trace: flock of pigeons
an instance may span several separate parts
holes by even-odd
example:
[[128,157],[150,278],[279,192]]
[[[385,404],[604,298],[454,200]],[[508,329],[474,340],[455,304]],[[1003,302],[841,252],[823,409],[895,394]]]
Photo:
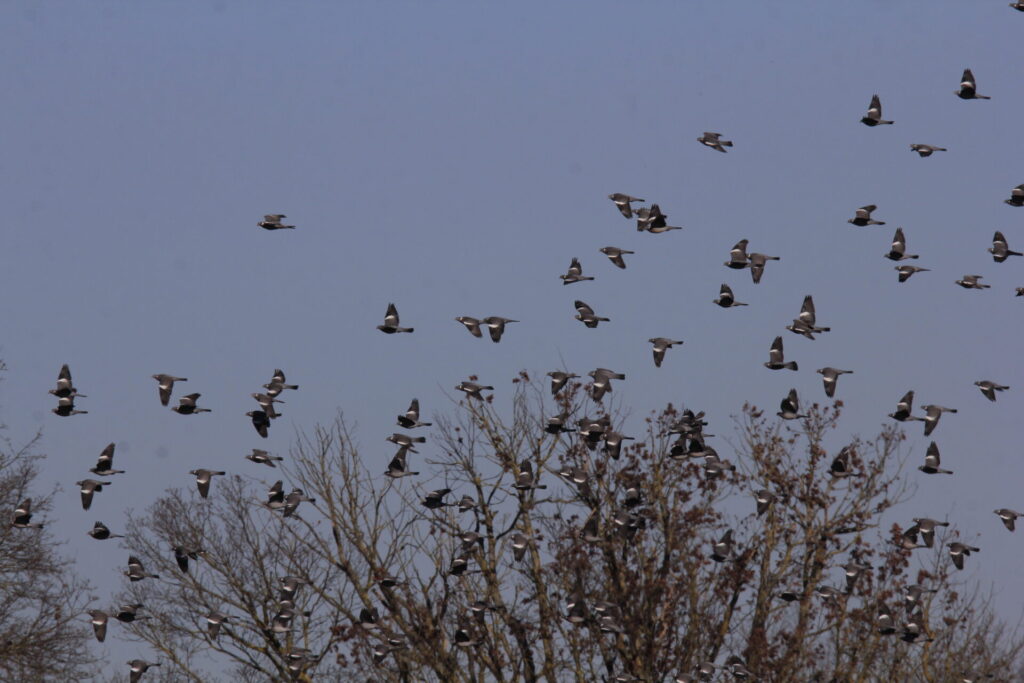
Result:
[[[733,468],[704,443],[702,414],[686,413],[672,431],[680,436],[672,456],[704,456],[707,476],[716,477]],[[892,613],[883,608],[876,617],[879,634],[898,634],[909,643],[929,639],[920,606],[922,596],[933,589],[914,584],[906,594],[908,618],[899,629]],[[608,418],[577,420],[575,429],[566,426],[567,414],[548,418],[547,433],[576,432],[592,448],[603,440],[605,452],[616,459],[626,437],[613,431]],[[636,220],[636,230],[657,234],[678,230],[657,203],[633,207],[647,200],[616,192],[608,196],[623,217]],[[251,394],[260,407],[246,413],[259,436],[266,438],[284,391],[297,389],[278,368],[262,391]],[[78,480],[83,510],[90,510],[94,496],[112,483],[107,478],[125,472],[114,468],[114,443],[105,447],[90,472],[99,478]],[[913,414],[914,391],[903,395],[890,417],[900,422],[923,421],[925,437],[932,435],[944,413],[957,413],[956,409],[924,404],[923,415]],[[734,244],[724,265],[733,270],[749,269],[754,284],[761,282],[767,263],[781,257],[748,251],[748,239]],[[283,577],[272,631],[287,633],[296,614],[295,596],[304,581],[296,577]],[[75,400],[87,397],[75,388],[68,365],[61,367],[53,393],[59,402],[52,412],[64,418],[89,412],[75,408]],[[399,447],[384,475],[395,479],[420,474],[408,468],[408,456],[425,438],[396,432],[386,439]],[[493,343],[500,342],[508,325],[520,321],[500,316],[474,317],[463,315],[455,318],[473,337],[482,338],[484,327]],[[902,536],[902,548],[933,548],[936,528],[948,526],[949,522],[917,517]],[[110,617],[126,624],[145,617],[137,614],[142,604],[128,604],[111,611],[95,609],[89,611],[96,638],[103,643]],[[316,502],[297,488],[286,494],[281,480],[269,489],[266,507],[289,518],[302,502]],[[798,315],[785,329],[811,340],[831,329],[818,325],[813,298],[806,295]],[[586,387],[592,400],[599,403],[612,388],[612,380],[625,380],[625,374],[598,367],[587,374],[592,380]],[[797,362],[785,360],[782,335],[771,341],[765,368],[798,371]],[[477,503],[468,495],[456,503],[444,503],[450,488],[428,492],[422,504],[430,509],[456,504],[462,512],[474,509]],[[591,329],[611,320],[580,299],[574,300],[575,318]],[[516,490],[544,489],[529,460],[516,464]],[[909,253],[903,228],[896,229],[887,258],[898,263],[919,258]],[[379,330],[385,334],[414,333],[414,327],[402,327],[396,305],[390,302]],[[451,574],[460,574],[468,565],[468,554],[483,540],[474,532],[462,533],[464,553],[452,562]],[[198,405],[201,393],[182,395],[170,410],[184,416],[212,412]],[[796,389],[791,389],[780,404],[779,417],[786,420],[804,419]],[[398,416],[398,424],[407,431],[432,425],[421,420],[419,402],[414,398],[406,412]],[[189,381],[183,377],[156,373],[160,404],[168,407],[176,383]],[[31,499],[25,499],[14,512],[12,526],[24,529],[41,528],[43,523],[32,521]],[[953,474],[942,467],[938,446],[933,440],[919,469],[926,474]],[[815,371],[822,375],[826,397],[835,397],[839,377],[854,371],[825,366]],[[989,251],[998,264],[1023,253],[1011,250],[1003,234],[996,231]],[[956,93],[963,100],[989,100],[978,93],[974,74],[967,68]],[[843,449],[830,464],[831,477],[854,477],[849,450]],[[946,544],[955,568],[964,569],[964,558],[981,550],[960,541]],[[209,497],[213,477],[226,474],[223,470],[192,469],[200,496]],[[660,368],[668,350],[684,342],[664,337],[651,338],[654,364]],[[147,571],[137,556],[131,555],[124,573],[131,582],[160,578]],[[875,94],[861,122],[870,127],[894,123],[882,118],[881,99]],[[579,258],[573,258],[561,279],[564,286],[595,279],[584,275]],[[731,529],[712,547],[712,559],[723,562],[734,553]],[[878,206],[861,206],[848,222],[856,226],[886,225],[872,217]],[[182,572],[205,551],[179,545],[172,550]],[[724,154],[734,143],[718,133],[706,132],[697,141]],[[723,308],[747,306],[736,299],[729,285],[723,283],[713,303]],[[635,252],[608,245],[600,249],[618,269],[626,269],[625,257]],[[455,386],[473,400],[494,388],[468,379]],[[852,559],[845,567],[848,594],[859,576],[871,568]],[[1010,387],[988,380],[974,382],[990,402]],[[552,395],[558,395],[576,375],[561,371],[550,371]],[[580,624],[586,612],[582,596],[570,597],[567,619]],[[214,612],[206,616],[210,638],[215,639],[230,616]],[[283,214],[268,214],[257,225],[267,231],[296,228],[282,223]],[[273,468],[282,458],[255,448],[246,459]],[[158,663],[137,659],[128,662],[132,683]],[[97,541],[121,537],[98,520],[87,533]],[[771,491],[761,490],[755,493],[758,516],[764,513],[776,500]],[[599,541],[598,518],[592,515],[580,532],[584,540]],[[899,283],[929,269],[902,263],[896,266]],[[585,483],[587,474],[570,467],[557,474],[577,487]],[[1020,512],[1001,508],[994,512],[1012,533]],[[968,274],[955,282],[963,288],[986,289],[981,275]],[[468,629],[460,628],[454,640],[458,647],[469,647],[479,642]],[[522,558],[530,542],[524,534],[516,533],[512,546],[515,559]],[[915,143],[909,147],[923,158],[947,150],[943,147]],[[374,629],[380,617],[374,609],[363,609],[359,626]],[[1024,184],[1014,187],[1006,204],[1024,208]],[[309,653],[297,648],[292,659],[296,673],[310,663]],[[824,599],[838,599],[842,591],[824,585],[816,593]],[[739,659],[726,664],[737,677],[751,675]],[[401,644],[377,647],[374,656],[378,663]],[[686,673],[675,679],[681,683],[698,679]],[[608,628],[614,630],[614,618],[602,614]],[[630,528],[629,514],[619,521],[623,527]],[[1010,5],[1024,13],[1024,2]],[[1024,296],[1024,287],[1016,289],[1017,296]],[[704,663],[697,676],[705,676]]]

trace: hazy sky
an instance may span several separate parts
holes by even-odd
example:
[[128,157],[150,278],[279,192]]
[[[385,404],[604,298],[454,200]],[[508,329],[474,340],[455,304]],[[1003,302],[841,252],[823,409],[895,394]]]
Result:
[[[815,368],[827,365],[856,370],[839,381],[847,434],[875,435],[905,390],[916,389],[918,402],[954,406],[933,435],[954,478],[912,476],[920,486],[905,516],[947,517],[983,550],[967,571],[997,594],[1002,615],[1018,620],[1024,591],[1016,580],[1024,549],[991,512],[994,507],[1024,508],[1020,415],[1024,405],[1020,351],[1024,257],[996,265],[986,251],[995,229],[1005,232],[1011,248],[1024,248],[1024,211],[1002,203],[1024,178],[1020,132],[1024,102],[1024,17],[1000,0],[968,2],[326,3],[7,2],[0,10],[2,176],[5,213],[0,354],[10,368],[0,388],[0,416],[17,442],[42,429],[46,461],[38,487],[63,486],[51,524],[105,605],[120,583],[128,551],[84,536],[96,518],[120,532],[125,508],[140,512],[168,485],[193,486],[188,470],[203,467],[274,477],[241,457],[256,446],[284,454],[295,432],[344,412],[369,458],[387,464],[395,416],[417,395],[426,414],[449,411],[453,385],[475,372],[506,402],[515,372],[608,367],[628,374],[614,394],[634,412],[624,432],[641,435],[643,416],[670,401],[708,411],[712,433],[727,436],[744,400],[772,410],[792,386],[806,402],[825,399]],[[243,415],[276,366],[299,384],[264,442]],[[638,233],[605,196],[624,191],[658,203],[683,230],[661,235]],[[75,485],[109,441],[118,442],[116,465],[128,470],[82,514]],[[151,373],[189,377],[176,393],[201,392],[212,414],[184,418],[160,406]],[[48,394],[61,363],[70,363],[87,415],[59,419]],[[721,265],[738,239],[783,260],[770,263],[761,284]],[[898,225],[928,271],[901,285],[884,254]],[[819,322],[834,330],[812,342],[784,331],[806,294],[814,294]],[[470,337],[454,315],[515,317],[500,345]],[[772,372],[761,366],[778,333],[801,372]],[[391,300],[415,334],[386,337],[375,329]],[[953,95],[964,67],[972,68],[988,101],[961,101]],[[895,124],[871,129],[858,123],[874,92]],[[613,320],[591,331],[572,318],[577,297]],[[845,223],[857,207],[873,202],[885,227],[858,228]],[[558,278],[575,255],[596,281],[563,287]],[[648,337],[685,339],[656,370]],[[286,213],[297,230],[269,233],[255,226],[264,213]],[[736,147],[722,155],[694,141],[705,130],[722,132]],[[710,304],[725,281],[749,307],[724,310]],[[106,648],[119,672],[125,657],[152,653],[118,644],[114,628]],[[608,244],[637,251],[620,272],[597,250]],[[982,378],[1012,386],[991,405],[972,384]],[[993,289],[969,292],[952,284],[965,273],[981,273]],[[927,445],[918,422],[907,429],[914,468]],[[950,148],[925,160],[910,152],[910,142]]]

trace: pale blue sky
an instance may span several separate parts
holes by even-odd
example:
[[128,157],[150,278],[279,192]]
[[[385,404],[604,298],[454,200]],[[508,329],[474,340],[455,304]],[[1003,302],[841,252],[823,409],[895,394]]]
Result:
[[[444,394],[472,372],[496,387],[499,405],[519,368],[541,374],[563,364],[580,375],[600,365],[628,374],[614,395],[634,411],[625,433],[640,434],[642,416],[670,401],[708,410],[714,434],[727,435],[744,400],[773,410],[792,385],[806,401],[824,399],[816,368],[831,365],[857,371],[839,382],[848,433],[875,434],[906,389],[917,389],[917,402],[956,406],[933,435],[954,478],[924,478],[906,516],[947,517],[984,550],[968,570],[998,593],[1005,617],[1017,619],[1024,593],[1014,582],[1024,551],[990,510],[1023,506],[1019,419],[1024,403],[1019,356],[1024,258],[996,265],[985,251],[996,229],[1024,249],[1024,212],[1001,202],[1024,177],[1019,134],[1024,106],[1024,16],[993,2],[381,3],[9,3],[0,9],[0,129],[5,130],[0,176],[6,214],[0,352],[10,368],[0,390],[0,414],[17,441],[43,428],[46,461],[39,487],[63,486],[53,524],[106,604],[129,553],[83,535],[97,518],[119,531],[124,508],[140,511],[169,484],[192,486],[188,470],[200,466],[273,477],[241,457],[255,446],[284,454],[294,433],[343,411],[382,472],[393,449],[383,440],[412,396],[420,397],[425,415],[452,409]],[[244,414],[275,366],[299,384],[265,442],[257,437]],[[657,201],[683,232],[638,234],[605,197],[618,190]],[[129,470],[83,514],[74,485],[110,440],[118,443],[117,465]],[[198,391],[213,414],[183,418],[158,405],[153,372],[189,377],[176,394]],[[58,419],[46,392],[67,361],[90,415]],[[783,261],[770,263],[761,285],[721,265],[740,238]],[[934,269],[898,286],[893,264],[884,258],[895,226],[903,226],[918,265]],[[454,315],[515,317],[500,345],[469,337]],[[820,323],[834,329],[813,343],[783,330],[813,293]],[[800,373],[774,373],[761,366],[777,333]],[[415,334],[385,337],[374,329],[391,300]],[[987,102],[958,100],[953,94],[965,66],[973,69]],[[858,122],[875,92],[895,125],[869,129]],[[647,340],[654,335],[686,340],[655,370]],[[575,297],[613,320],[592,331],[573,319]],[[596,281],[563,287],[557,277],[575,255]],[[695,143],[704,130],[720,131],[737,145],[724,156]],[[263,214],[282,212],[299,229],[268,234],[254,225]],[[869,202],[886,227],[854,228],[845,221]],[[637,251],[621,272],[596,250],[609,244]],[[971,383],[990,378],[1013,387],[990,405]],[[726,281],[748,308],[721,310],[710,303]],[[966,272],[984,274],[991,291],[964,291],[952,283]],[[908,150],[917,141],[950,149],[922,160]],[[928,444],[916,423],[908,429],[915,460]]]

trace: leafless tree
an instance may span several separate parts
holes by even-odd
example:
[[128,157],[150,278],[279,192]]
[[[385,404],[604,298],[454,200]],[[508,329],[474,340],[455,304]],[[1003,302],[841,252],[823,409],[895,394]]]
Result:
[[[300,438],[280,470],[284,493],[296,487],[308,498],[293,509],[267,504],[267,484],[235,475],[204,501],[192,491],[172,490],[129,524],[128,545],[159,578],[127,585],[123,601],[145,604],[149,618],[127,625],[133,635],[164,654],[163,674],[196,681],[225,680],[340,680],[363,676],[382,681],[670,681],[714,664],[717,681],[743,677],[768,681],[948,681],[969,670],[1009,680],[1021,665],[1022,636],[996,619],[988,599],[953,576],[940,534],[933,550],[906,548],[908,521],[893,521],[918,478],[903,470],[902,432],[892,427],[869,439],[840,437],[841,402],[809,408],[806,417],[781,421],[746,406],[728,437],[705,434],[702,414],[670,407],[645,419],[645,432],[617,445],[624,409],[593,403],[585,387],[572,383],[556,399],[524,373],[515,379],[507,411],[490,399],[465,398],[447,415],[436,416],[429,442],[406,456],[417,476],[387,477],[383,461],[366,462],[342,419]],[[213,611],[229,616],[215,639],[209,634],[205,616]],[[194,551],[187,573],[176,564],[173,547]],[[904,599],[911,584],[923,589],[916,604]],[[561,414],[570,431],[561,431],[547,418]],[[298,589],[281,592],[284,576]]]

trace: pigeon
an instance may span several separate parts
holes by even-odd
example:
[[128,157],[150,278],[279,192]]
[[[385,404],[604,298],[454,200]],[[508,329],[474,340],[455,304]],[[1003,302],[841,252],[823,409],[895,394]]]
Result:
[[905,530],[900,536],[900,540],[898,544],[903,550],[911,550],[928,547],[922,544],[918,544],[918,528],[914,525]]
[[427,426],[432,426],[432,423],[420,421],[420,408],[418,399],[413,398],[405,414],[397,416],[397,423],[402,427],[406,429],[412,429]]
[[973,382],[977,386],[978,386],[982,394],[990,401],[994,402],[996,399],[996,393],[997,391],[1001,392],[1009,389],[1009,386],[1003,385],[987,380]]
[[415,328],[406,328],[400,327],[399,316],[397,309],[393,303],[389,303],[387,309],[383,324],[377,326],[377,329],[387,334],[402,333],[412,333]]
[[728,529],[721,539],[713,544],[713,549],[711,559],[717,562],[724,562],[732,556],[734,551],[734,542],[732,536],[732,530]]
[[906,240],[902,228],[898,227],[895,232],[890,250],[885,257],[893,261],[900,261],[910,259],[919,259],[918,255],[910,254],[906,254]]
[[877,209],[877,205],[871,204],[858,208],[855,213],[855,217],[847,220],[847,222],[860,227],[872,225],[885,225],[885,221],[878,221],[871,218],[871,213]]
[[108,527],[102,521],[96,521],[93,528],[86,533],[96,540],[107,540],[113,538],[123,538],[123,535],[111,533]]
[[385,475],[393,479],[397,479],[407,476],[419,475],[419,472],[409,471],[407,465],[407,453],[411,448],[406,445],[402,445],[399,449],[388,465]]
[[944,152],[949,150],[944,148],[926,144],[911,144],[910,146],[911,150],[919,154],[922,159],[930,156],[935,152],[940,151]]
[[919,611],[910,616],[904,626],[901,636],[901,640],[912,643],[917,641],[924,635],[923,642],[931,642],[935,640],[928,635],[924,615]]
[[417,452],[413,446],[414,443],[426,443],[426,437],[411,437],[407,435],[399,433],[394,433],[386,438],[386,440],[401,447],[405,447],[413,453]]
[[280,634],[287,633],[292,629],[292,622],[297,612],[293,607],[286,603],[279,609],[277,613],[272,619],[271,632]]
[[524,559],[527,550],[529,546],[529,540],[526,535],[517,531],[512,538],[512,545],[514,560],[518,562]]
[[594,276],[582,276],[582,267],[577,257],[573,257],[566,274],[558,276],[563,281],[563,285],[566,285],[583,281],[594,280]]
[[271,456],[267,451],[259,449],[253,449],[252,453],[244,457],[256,464],[263,464],[276,469],[275,461],[282,461],[285,459],[280,456]]
[[451,489],[447,488],[440,489],[431,491],[426,494],[422,503],[427,509],[439,509],[453,504],[445,503],[443,500],[446,495],[451,492]]
[[297,390],[300,386],[287,384],[283,371],[279,369],[275,369],[271,382],[263,385],[264,388],[267,389],[267,396],[275,397],[285,390]]
[[1009,256],[1024,256],[1024,253],[1013,251],[1009,249],[1006,239],[1000,231],[995,231],[993,238],[993,245],[986,250],[992,254],[994,261],[998,263],[1005,262]]
[[740,306],[747,306],[748,304],[736,301],[731,289],[727,284],[723,283],[720,288],[720,296],[712,301],[720,307],[726,308]]
[[167,406],[169,402],[173,388],[175,382],[180,382],[187,381],[187,378],[177,377],[166,374],[155,374],[151,377],[158,381],[159,395],[162,406]]
[[955,281],[956,284],[966,289],[986,289],[992,287],[989,285],[977,282],[983,277],[980,275],[972,275],[968,274],[963,276],[963,278]]
[[500,342],[507,323],[518,322],[517,320],[510,319],[497,316],[490,316],[480,320],[481,324],[486,325],[492,342],[496,343]]
[[253,392],[255,393],[251,393],[251,397],[258,402],[261,407],[260,409],[264,411],[269,419],[275,419],[283,415],[277,411],[274,406],[275,403],[284,403],[284,401],[263,393]]
[[272,510],[277,510],[283,508],[285,503],[285,495],[283,489],[283,482],[278,479],[268,490],[268,498],[265,505]]
[[222,625],[228,621],[231,617],[217,612],[211,612],[205,616],[207,624],[207,631],[208,635],[211,640],[217,640],[221,629]]
[[250,417],[254,428],[262,438],[267,438],[270,424],[270,420],[266,412],[259,410],[255,410],[253,411],[249,411],[245,414]]
[[914,397],[914,391],[910,390],[900,400],[895,411],[888,416],[900,422],[918,420],[923,422],[924,418],[913,416],[911,415]]
[[1016,207],[1024,206],[1024,184],[1021,184],[1012,189],[1010,198],[1003,201],[1007,204]]
[[226,471],[215,471],[201,468],[192,470],[189,473],[195,476],[198,490],[203,499],[208,497],[211,480],[214,475],[225,475]]
[[158,662],[150,662],[140,659],[134,659],[127,662],[130,668],[130,679],[129,683],[138,683],[142,675],[151,667],[156,667],[162,665]]
[[765,362],[764,366],[772,370],[788,369],[795,371],[799,370],[796,362],[784,362],[784,354],[782,336],[777,336],[771,344],[769,361]]
[[457,390],[462,391],[467,394],[467,396],[475,398],[479,400],[483,400],[482,391],[487,390],[493,391],[495,387],[487,385],[480,385],[472,381],[463,381],[454,387]]
[[750,261],[750,266],[752,279],[755,284],[758,284],[761,280],[767,260],[781,260],[780,257],[774,256],[769,256],[759,253],[753,253],[749,255]]
[[1022,516],[1022,514],[1010,509],[1001,508],[994,510],[994,513],[999,516],[1002,522],[1009,531],[1013,532],[1015,529],[1015,521],[1017,518]]
[[546,489],[547,485],[540,485],[535,483],[535,479],[533,471],[532,464],[528,459],[524,459],[519,464],[519,471],[516,477],[516,482],[512,487],[520,491],[527,491],[535,489]]
[[1024,12],[1024,2],[1013,2],[1008,5],[1017,11]]
[[935,405],[924,405],[920,407],[927,412],[923,421],[925,422],[924,435],[929,436],[937,425],[942,413],[947,412],[954,413],[958,412],[957,409],[953,409]]
[[969,555],[973,552],[980,552],[980,548],[971,546],[958,542],[954,542],[947,544],[949,552],[954,564],[958,570],[964,569],[964,557]]
[[565,426],[565,421],[568,417],[567,413],[564,412],[556,416],[548,417],[544,429],[545,433],[557,435],[562,433],[575,431],[574,429]]
[[965,69],[963,73],[958,91],[954,91],[958,97],[965,100],[978,99],[988,100],[992,97],[977,94],[976,82],[973,74],[970,69]]
[[755,496],[757,516],[761,516],[774,504],[776,497],[772,492],[766,489],[761,489],[755,492]]
[[87,414],[89,411],[79,410],[75,409],[74,402],[74,396],[82,396],[78,394],[74,394],[66,397],[59,398],[57,407],[50,410],[59,416],[70,416],[80,414]]
[[915,526],[917,531],[921,536],[923,543],[929,548],[934,547],[935,531],[936,527],[948,527],[950,523],[928,518],[914,518]]
[[71,375],[68,364],[63,364],[59,372],[56,388],[48,391],[59,398],[67,398],[76,396],[87,397],[83,394],[79,394],[77,390],[73,385]]
[[109,614],[102,610],[94,609],[88,611],[95,636],[98,642],[104,642],[107,630],[107,625],[109,618]]
[[634,437],[625,436],[613,430],[606,430],[603,436],[605,444],[604,453],[611,458],[616,460],[620,457],[623,440],[634,440]]
[[627,219],[632,217],[635,211],[632,209],[631,202],[642,202],[646,200],[645,199],[633,197],[627,194],[619,193],[614,193],[607,196],[612,200],[622,215]]
[[614,265],[621,269],[626,269],[626,264],[622,256],[628,254],[634,254],[635,252],[618,248],[613,246],[607,246],[600,249],[599,251],[607,256]]
[[928,272],[930,269],[909,265],[903,265],[894,267],[898,272],[898,281],[901,283],[906,281],[914,274],[918,272]]
[[934,474],[938,473],[953,474],[950,470],[941,468],[941,457],[936,443],[932,441],[927,449],[925,459],[925,464],[917,468],[927,474]]
[[591,396],[594,401],[600,402],[606,392],[611,392],[611,379],[625,380],[626,376],[622,373],[618,373],[604,368],[597,368],[587,374],[594,379],[591,385]]
[[150,578],[159,579],[159,575],[147,573],[141,561],[135,556],[130,556],[128,562],[128,569],[123,574],[128,577],[131,582],[135,582]]
[[826,603],[837,604],[842,597],[842,592],[832,586],[824,585],[818,585],[813,592],[815,595],[823,599]]
[[582,301],[577,300],[573,303],[578,313],[574,317],[582,322],[589,328],[596,328],[602,321],[607,322],[611,319],[604,317],[600,317],[596,315],[591,307]]
[[200,556],[205,556],[205,551],[198,549],[194,549],[179,545],[173,547],[176,562],[180,570],[184,573],[188,573],[189,567],[189,560],[199,561]]
[[316,499],[306,496],[301,488],[295,488],[285,497],[282,509],[284,517],[291,517],[296,511],[301,502],[308,502],[312,504],[316,504]]
[[786,329],[813,340],[815,339],[814,334],[817,334],[830,331],[830,327],[817,327],[815,309],[812,296],[808,295],[804,298],[798,319],[794,319],[791,325],[786,326]]
[[197,407],[196,402],[198,398],[202,395],[198,393],[195,393],[183,396],[179,399],[179,405],[171,407],[171,410],[181,415],[186,415],[197,414],[207,412],[212,412],[210,409]]
[[561,371],[551,371],[546,374],[551,378],[551,389],[552,395],[557,395],[567,384],[570,379],[579,377],[578,375]]
[[852,374],[854,371],[847,370],[843,370],[831,367],[825,367],[815,371],[823,376],[824,389],[827,397],[833,398],[836,390],[838,377],[844,374]]
[[653,234],[657,234],[673,230],[679,230],[683,228],[676,226],[669,226],[667,223],[667,215],[662,212],[659,205],[655,203],[648,208],[642,208],[634,213],[638,216],[637,225],[637,231],[647,231]]
[[876,93],[872,98],[869,107],[865,116],[859,120],[867,126],[872,127],[883,124],[893,124],[893,120],[884,120],[881,118],[882,114],[882,110],[879,96]]
[[905,587],[904,604],[905,609],[908,614],[912,613],[921,608],[923,601],[925,595],[937,593],[937,589],[929,589],[919,584],[914,584]]
[[15,528],[36,528],[40,529],[44,527],[44,523],[39,522],[33,523],[31,521],[32,516],[31,507],[32,502],[31,498],[25,498],[15,510],[11,526]]
[[682,344],[685,342],[659,337],[649,339],[648,341],[653,344],[653,356],[656,367],[660,367],[664,358],[666,350],[677,344]]
[[119,621],[123,623],[132,623],[138,620],[148,619],[151,617],[145,616],[140,616],[137,614],[137,610],[145,606],[141,603],[136,603],[134,604],[127,604],[121,605],[118,609],[112,616]]
[[115,448],[115,443],[110,443],[104,449],[99,456],[96,465],[88,470],[91,472],[100,476],[110,476],[126,472],[123,470],[112,469],[112,465]]
[[747,239],[740,239],[730,251],[730,260],[724,263],[725,266],[733,269],[742,269],[750,266],[750,261],[746,249],[749,242]]
[[82,506],[84,510],[88,510],[91,506],[94,492],[101,492],[104,486],[109,486],[110,482],[104,481],[99,481],[92,479],[85,479],[80,481],[75,482],[80,488]]
[[835,478],[843,478],[855,475],[851,469],[850,456],[850,447],[843,447],[838,454],[833,460],[830,466],[830,475]]
[[459,316],[453,319],[464,325],[471,334],[473,336],[478,338],[482,337],[482,332],[480,328],[481,321],[475,318],[468,316]]
[[776,414],[783,419],[788,420],[808,417],[807,415],[799,414],[799,400],[797,392],[795,388],[791,388],[787,396],[780,402],[780,411]]
[[701,137],[697,138],[697,141],[706,146],[723,153],[727,153],[725,147],[732,147],[734,142],[726,140],[721,140],[721,134],[713,132],[704,132]]
[[265,230],[294,229],[295,225],[283,225],[280,220],[287,217],[283,214],[270,214],[264,215],[264,219],[256,224]]
[[1018,297],[1024,296],[1024,287],[1019,287],[1015,288],[1015,296]]
[[895,625],[895,621],[891,612],[883,605],[877,609],[875,620],[875,627],[877,632],[881,635],[890,635],[894,634],[896,630]]

